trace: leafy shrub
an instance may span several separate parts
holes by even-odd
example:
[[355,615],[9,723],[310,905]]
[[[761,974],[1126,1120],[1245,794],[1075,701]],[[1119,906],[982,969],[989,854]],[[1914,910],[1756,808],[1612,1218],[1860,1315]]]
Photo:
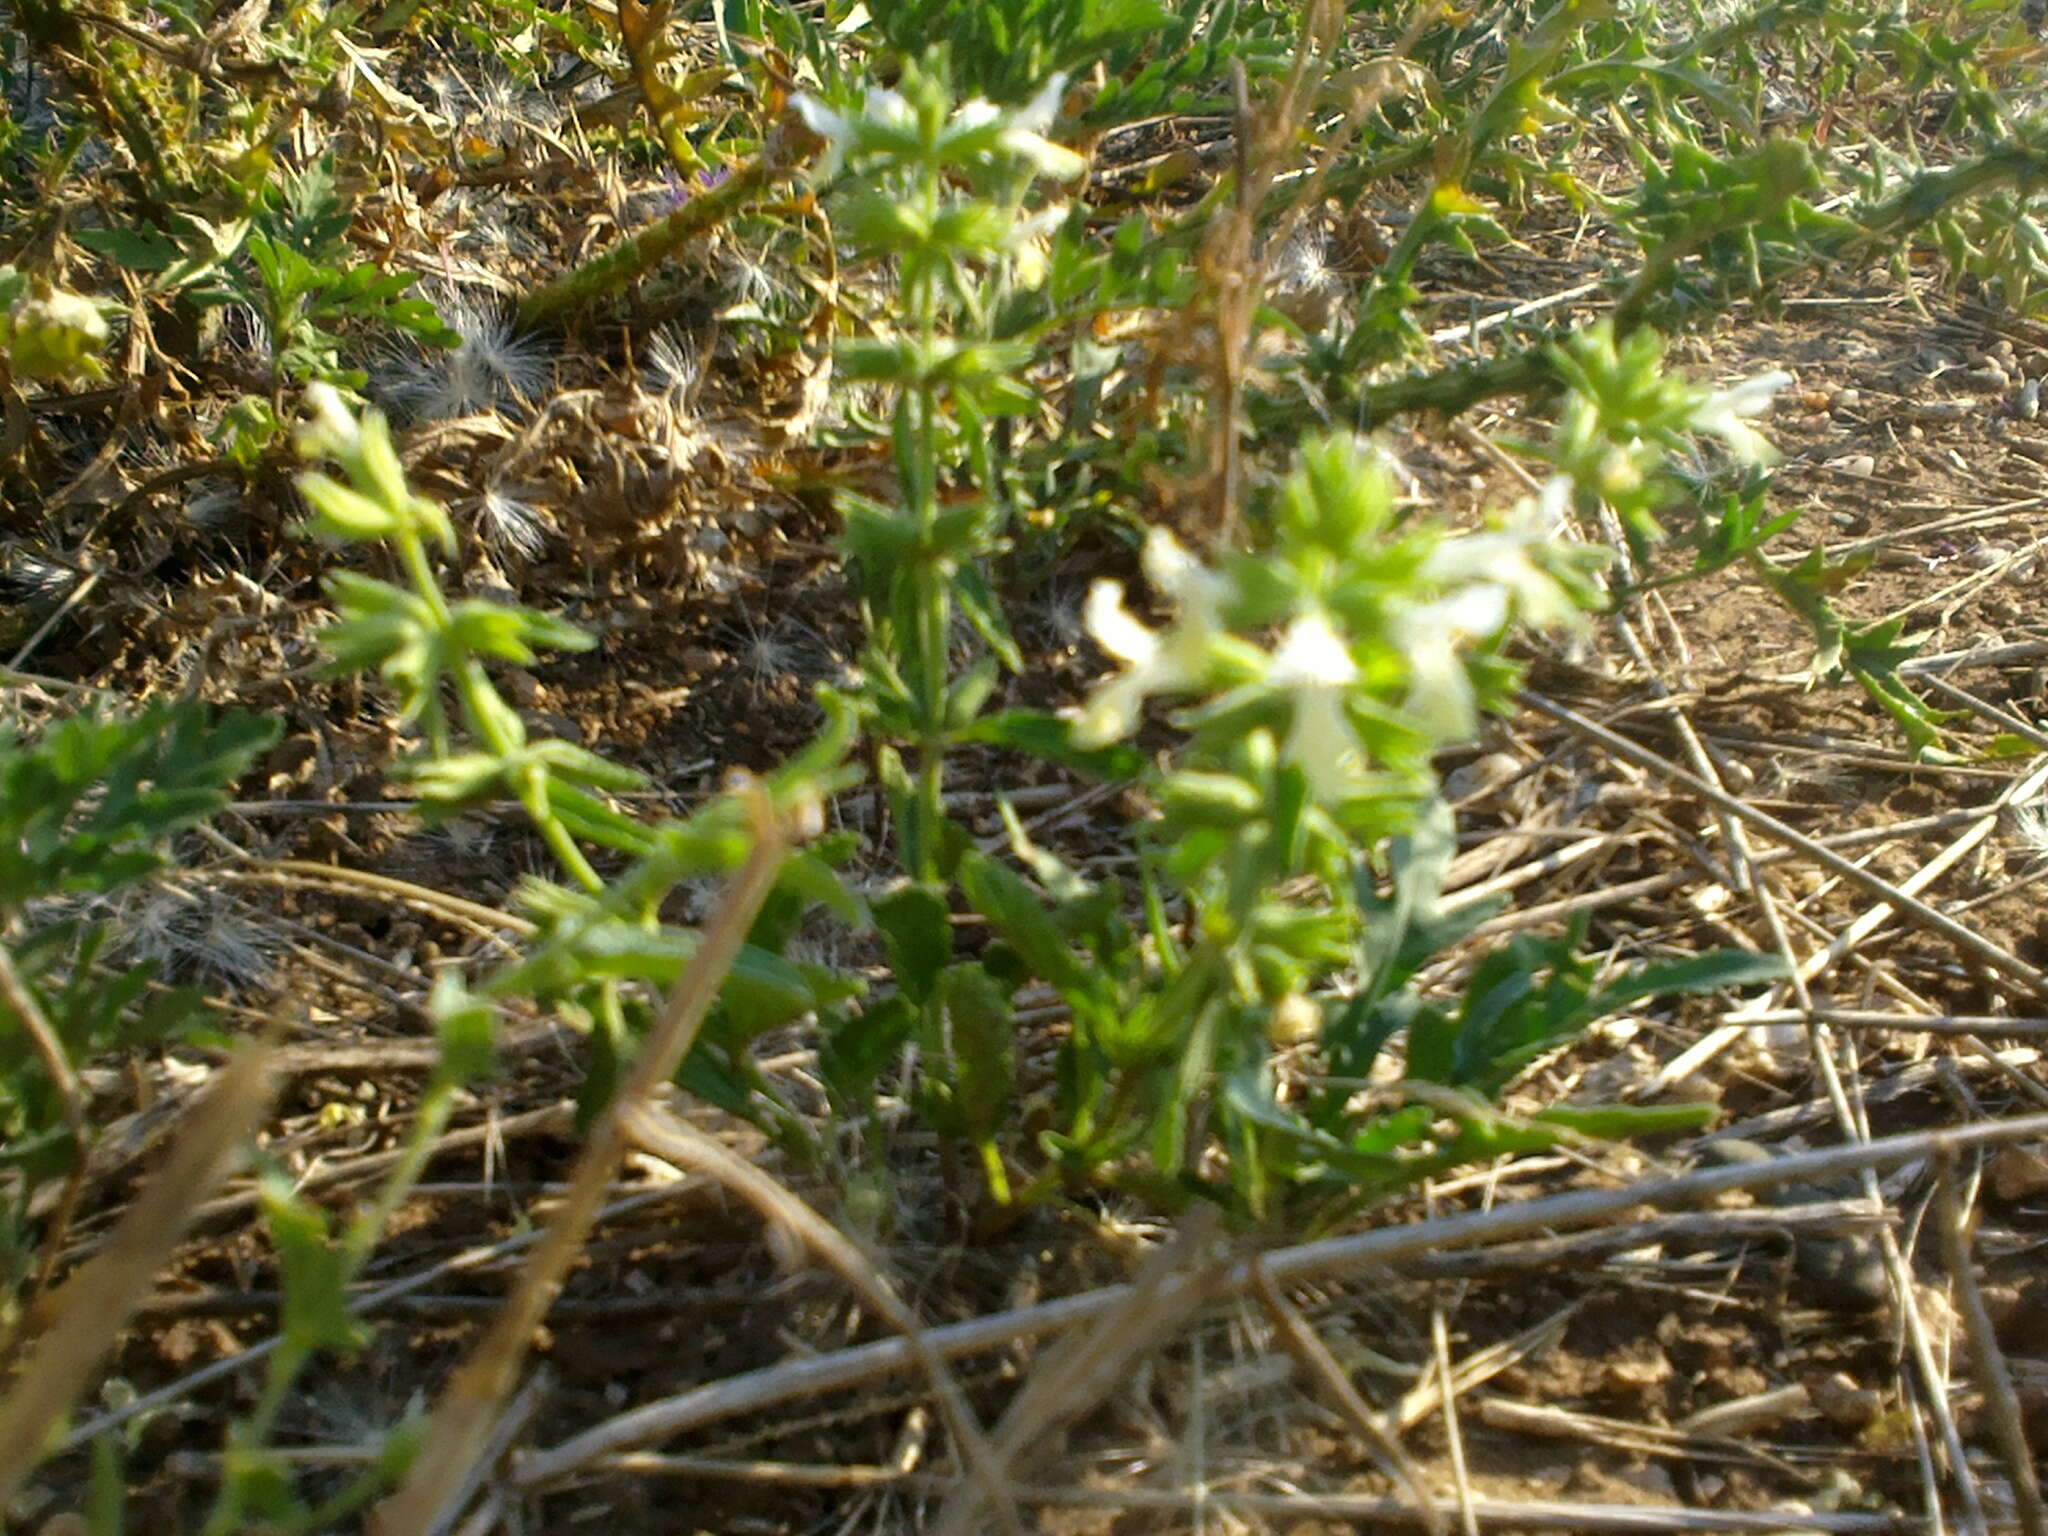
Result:
[[154,964],[112,968],[104,963],[107,926],[75,915],[77,904],[56,898],[112,895],[167,865],[170,839],[218,811],[231,787],[276,735],[276,722],[237,713],[214,719],[201,705],[158,705],[128,716],[89,711],[59,719],[31,736],[0,730],[0,939],[7,984],[0,995],[0,1144],[10,1173],[0,1218],[0,1256],[7,1295],[26,1277],[39,1241],[62,1246],[62,1206],[57,1231],[37,1234],[30,1214],[39,1189],[81,1172],[90,1132],[79,1116],[77,1069],[108,1053],[166,1038],[203,1017],[200,997],[188,987],[151,992]]

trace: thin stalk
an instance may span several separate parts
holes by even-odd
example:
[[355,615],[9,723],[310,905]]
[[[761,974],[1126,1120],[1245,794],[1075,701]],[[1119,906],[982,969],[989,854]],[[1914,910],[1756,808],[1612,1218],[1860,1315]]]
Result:
[[448,1383],[430,1421],[422,1448],[401,1488],[373,1514],[367,1528],[376,1536],[425,1530],[446,1513],[487,1444],[492,1417],[510,1394],[535,1332],[582,1248],[620,1161],[632,1144],[631,1122],[671,1080],[689,1049],[782,865],[793,829],[794,814],[757,788],[751,802],[754,844],[745,865],[732,881],[723,904],[667,998],[660,1017],[634,1059],[628,1078],[606,1107],[577,1160],[568,1189],[495,1324]]
[[[372,1255],[376,1242],[420,1180],[444,1132],[454,1104],[456,1081],[437,1074],[423,1098],[397,1162],[372,1203],[355,1215],[340,1240],[343,1263],[334,1285],[345,1294]],[[268,1363],[263,1392],[254,1410],[231,1431],[229,1460],[252,1464],[265,1458],[276,1420],[299,1376],[318,1352],[312,1340],[285,1332]],[[247,1512],[241,1500],[242,1480],[231,1475],[224,1478],[219,1498],[204,1530],[204,1536],[231,1536],[245,1528]]]
[[[516,756],[523,746],[505,727],[506,710],[496,698],[487,673],[455,635],[450,611],[420,534],[408,528],[395,535],[394,541],[407,576],[450,648],[453,664],[451,669],[466,721],[492,755],[502,760]],[[544,781],[525,774],[516,788],[522,805],[567,874],[588,893],[602,892],[604,882],[549,804]],[[445,724],[429,714],[429,727],[436,756],[445,756],[451,748]]]

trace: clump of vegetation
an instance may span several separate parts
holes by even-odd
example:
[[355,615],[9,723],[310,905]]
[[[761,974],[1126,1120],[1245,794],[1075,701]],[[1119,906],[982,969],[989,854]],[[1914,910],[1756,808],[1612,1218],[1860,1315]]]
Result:
[[[2022,736],[1973,737],[1914,682],[1905,617],[1851,620],[1839,595],[1861,559],[1803,539],[1762,420],[1794,381],[1773,369],[1715,388],[1671,364],[1671,341],[1845,264],[1941,278],[2023,317],[2042,310],[2048,117],[2010,82],[2039,50],[2014,18],[1959,4],[1761,6],[1730,17],[1642,4],[1393,8],[1263,0],[982,0],[982,4],[613,6],[494,0],[260,8],[0,2],[0,476],[11,572],[49,571],[1,626],[22,708],[0,736],[0,1117],[5,1126],[4,1298],[17,1358],[63,1306],[96,1138],[82,1070],[223,1040],[264,959],[196,968],[213,998],[121,958],[119,909],[82,905],[217,850],[196,831],[243,793],[317,815],[368,802],[388,839],[511,831],[531,853],[500,912],[383,875],[381,887],[491,940],[383,962],[432,1047],[371,1192],[336,1214],[262,1150],[253,1192],[280,1301],[260,1388],[211,1447],[204,1530],[329,1530],[382,1498],[389,1529],[433,1529],[461,1514],[526,1351],[627,1153],[690,1162],[669,1093],[743,1123],[878,1253],[903,1234],[911,1165],[936,1167],[944,1238],[994,1240],[1059,1211],[1219,1209],[1241,1232],[1316,1234],[1486,1160],[1703,1128],[1717,1109],[1529,1089],[1529,1071],[1620,1011],[1786,979],[1785,940],[1615,963],[1580,910],[1542,936],[1495,929],[1507,899],[1451,895],[1460,823],[1443,767],[1514,710],[1527,673],[1688,584],[1740,576],[1811,635],[1813,681],[1856,683],[1926,765],[1995,761]],[[364,1285],[454,1122],[536,1019],[563,1033],[583,1154],[502,1316],[433,1407],[381,1426],[345,1478],[307,1474],[278,1442],[309,1368],[362,1350]],[[647,591],[740,607],[750,697],[771,696],[793,623],[838,665],[789,691],[787,739],[685,810],[645,742],[618,748],[543,705],[611,664]],[[1476,440],[1519,484],[1432,505],[1389,428],[1514,399],[1536,423],[1520,441]],[[1578,296],[1471,313],[1443,276],[1489,271],[1565,208],[1604,237]],[[86,1385],[83,1374],[21,1416],[0,1488],[17,1489]],[[1103,796],[1089,847],[1026,823],[1027,789]],[[120,1529],[124,1409],[96,1433],[95,1529]],[[928,1366],[963,1466],[1000,1469],[935,1355]],[[268,870],[313,885],[364,853],[360,827]],[[756,619],[800,550],[820,612]],[[782,1211],[828,1263],[865,1274],[850,1238]],[[132,679],[178,702],[71,706]],[[204,708],[238,687],[270,686],[259,715]],[[124,1259],[130,1301],[175,1236]],[[1959,149],[1935,170],[1916,147],[1931,132]],[[879,1315],[912,1315],[871,1276]]]

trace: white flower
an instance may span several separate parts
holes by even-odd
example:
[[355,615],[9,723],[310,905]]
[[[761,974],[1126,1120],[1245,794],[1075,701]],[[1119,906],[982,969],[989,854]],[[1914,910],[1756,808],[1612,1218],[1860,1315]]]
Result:
[[1020,221],[1005,242],[1012,254],[1017,282],[1025,289],[1035,289],[1041,285],[1047,273],[1052,238],[1064,224],[1069,214],[1069,205],[1062,202],[1053,204]]
[[1449,742],[1468,738],[1477,727],[1477,712],[1472,687],[1461,656],[1461,646],[1470,639],[1491,637],[1507,624],[1510,614],[1509,593],[1502,585],[1483,584],[1468,587],[1400,615],[1395,632],[1409,668],[1409,691],[1404,708],[1436,741]]
[[821,172],[824,179],[830,181],[838,175],[854,137],[854,126],[850,118],[830,107],[819,98],[807,92],[798,94],[792,101],[800,117],[810,130],[826,141],[827,149]]
[[1487,583],[1501,588],[1512,601],[1512,616],[1538,627],[1578,627],[1585,617],[1567,589],[1532,557],[1531,550],[1560,536],[1573,482],[1567,477],[1557,475],[1544,484],[1537,496],[1521,499],[1493,529],[1445,540],[1424,559],[1419,576],[1431,584],[1450,588],[1472,583]]
[[792,103],[807,126],[827,142],[827,152],[822,165],[822,177],[828,181],[836,178],[850,154],[875,147],[876,129],[892,137],[916,131],[916,112],[900,92],[880,87],[869,89],[857,115],[842,114],[811,93],[800,93]]
[[361,452],[361,427],[354,413],[350,411],[335,388],[324,380],[308,383],[302,395],[302,404],[309,418],[296,432],[295,441],[301,454],[309,459],[332,458],[347,461]]
[[[1084,157],[1044,137],[1056,116],[1066,78],[1056,74],[1026,106],[1009,112],[980,97],[955,106],[933,144],[921,144],[918,111],[901,92],[871,88],[857,114],[841,113],[810,93],[798,94],[793,103],[804,123],[828,143],[820,171],[826,181],[836,178],[850,156],[863,154],[932,155],[939,159],[986,156],[991,145],[1031,164],[1041,174],[1065,180],[1076,176],[1087,166]],[[968,146],[959,142],[970,137],[979,140]]]
[[1777,393],[1793,381],[1789,373],[1774,370],[1708,396],[1693,412],[1689,421],[1694,430],[1720,437],[1734,456],[1751,465],[1771,462],[1776,456],[1773,446],[1743,419],[1766,412]]
[[1294,619],[1272,658],[1266,681],[1293,694],[1293,719],[1283,755],[1301,766],[1311,789],[1319,799],[1338,799],[1357,778],[1363,759],[1343,710],[1347,694],[1360,672],[1345,643],[1319,611]]
[[1002,113],[996,105],[984,98],[974,97],[957,107],[948,125],[955,130],[970,131],[984,126],[999,119]]
[[1209,670],[1211,641],[1219,629],[1218,608],[1228,589],[1226,581],[1207,569],[1168,532],[1155,528],[1148,536],[1142,563],[1151,582],[1179,602],[1181,611],[1176,621],[1161,631],[1152,631],[1126,609],[1122,584],[1100,579],[1090,587],[1083,612],[1086,628],[1104,650],[1126,665],[1121,673],[1098,687],[1077,715],[1072,737],[1080,746],[1102,746],[1124,738],[1135,729],[1145,699],[1155,694],[1179,692],[1199,685]]
[[1055,121],[1064,92],[1066,75],[1057,73],[1049,78],[1030,102],[1013,112],[999,139],[1002,146],[1013,154],[1030,162],[1040,174],[1059,180],[1070,180],[1086,169],[1086,158],[1043,136]]

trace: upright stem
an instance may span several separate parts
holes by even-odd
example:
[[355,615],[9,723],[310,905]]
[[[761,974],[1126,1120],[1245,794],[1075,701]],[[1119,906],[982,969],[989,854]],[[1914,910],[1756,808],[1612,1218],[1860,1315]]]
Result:
[[[453,676],[467,723],[492,755],[502,759],[515,755],[523,746],[506,728],[487,674],[454,635],[450,611],[419,534],[409,529],[399,532],[394,540],[409,580],[450,646]],[[522,784],[518,787],[523,806],[566,873],[588,893],[603,891],[603,880],[548,803],[544,788]],[[451,750],[446,727],[429,719],[431,745],[437,756]]]
[[[943,817],[944,739],[947,680],[947,644],[950,616],[946,575],[930,545],[938,516],[937,479],[939,465],[938,388],[927,376],[918,378],[913,399],[915,465],[902,466],[923,548],[914,570],[920,673],[918,692],[922,711],[915,847],[917,877],[928,881],[938,878],[940,833]],[[938,342],[937,282],[929,265],[917,265],[911,297],[922,357],[929,361]],[[942,194],[936,173],[925,170],[919,194],[928,228],[937,219]]]

